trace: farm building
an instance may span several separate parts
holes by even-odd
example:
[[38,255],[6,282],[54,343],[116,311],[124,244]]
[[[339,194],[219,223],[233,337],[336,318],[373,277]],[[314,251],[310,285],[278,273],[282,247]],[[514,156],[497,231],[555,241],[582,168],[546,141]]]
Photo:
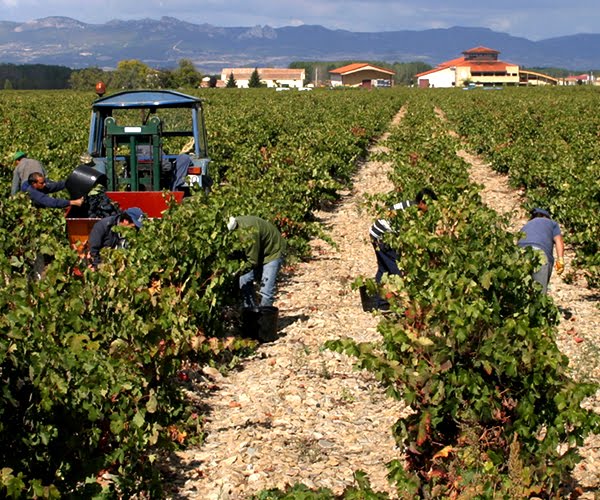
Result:
[[360,86],[369,88],[374,87],[392,87],[395,72],[387,69],[374,66],[367,63],[354,63],[330,71],[330,81],[332,86],[349,86],[356,87]]
[[519,72],[519,81],[520,85],[532,85],[536,86],[551,85],[559,85],[559,79],[538,72],[527,70],[520,69]]
[[419,87],[425,88],[432,87],[440,87],[444,88],[471,85],[488,87],[492,86],[523,85],[556,85],[558,80],[547,75],[530,71],[520,70],[518,65],[499,60],[497,56],[501,53],[496,50],[480,46],[462,52],[463,56],[455,59],[444,62],[433,69],[416,75]]
[[248,88],[248,84],[252,74],[257,69],[261,82],[270,88],[282,87],[297,88],[303,88],[305,77],[305,69],[270,68],[225,68],[221,70],[221,81],[227,82],[232,72],[238,88]]
[[566,86],[581,85],[596,84],[594,79],[593,74],[581,74],[579,75],[571,75],[566,77],[561,80],[561,84]]

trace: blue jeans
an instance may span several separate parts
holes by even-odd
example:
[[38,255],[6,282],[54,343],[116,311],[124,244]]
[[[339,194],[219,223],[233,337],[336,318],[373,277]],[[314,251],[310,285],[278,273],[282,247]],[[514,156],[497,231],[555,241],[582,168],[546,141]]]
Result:
[[255,282],[260,282],[260,288],[259,293],[261,297],[260,304],[261,307],[268,306],[272,306],[274,301],[276,290],[276,281],[278,272],[283,262],[283,258],[278,258],[266,264],[254,268],[240,277],[239,284],[242,295],[244,307],[256,307]]
[[[372,238],[371,242],[375,251],[378,266],[375,279],[378,284],[380,283],[384,274],[393,275],[402,275],[403,271],[399,269],[397,262],[398,262],[399,256],[397,252],[389,246],[381,241]],[[385,309],[389,308],[389,303],[379,295],[375,295],[375,307],[379,309]]]
[[402,273],[398,266],[397,262],[399,257],[396,251],[383,242],[372,239],[372,244],[376,255],[378,268],[375,277],[376,282],[380,283],[383,276],[386,273],[390,275],[401,275]]
[[534,271],[532,276],[533,280],[537,282],[542,285],[544,295],[547,294],[548,286],[549,281],[552,273],[552,265],[549,261],[545,253],[542,249],[532,246],[533,249],[540,255],[542,263],[540,268]]

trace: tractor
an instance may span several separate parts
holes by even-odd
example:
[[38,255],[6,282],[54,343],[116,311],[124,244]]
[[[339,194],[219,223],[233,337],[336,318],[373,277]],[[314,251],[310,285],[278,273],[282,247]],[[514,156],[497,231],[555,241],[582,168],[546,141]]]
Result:
[[[87,150],[92,159],[90,166],[80,165],[67,180],[67,187],[73,199],[88,194],[95,185],[100,184],[106,188],[105,194],[123,210],[138,206],[149,218],[160,218],[172,199],[179,203],[195,189],[209,190],[212,183],[208,171],[207,137],[201,98],[170,90],[141,90],[125,91],[102,97],[106,88],[100,82],[95,88],[99,98],[93,101]],[[73,207],[69,207],[66,214],[68,239],[71,245],[82,253],[92,227],[99,219]],[[182,182],[175,185],[175,178]]]

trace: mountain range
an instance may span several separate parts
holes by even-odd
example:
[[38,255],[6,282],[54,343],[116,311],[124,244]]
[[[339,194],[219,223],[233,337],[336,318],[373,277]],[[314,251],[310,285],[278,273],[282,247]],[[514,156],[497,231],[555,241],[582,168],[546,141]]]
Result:
[[423,62],[434,66],[444,61],[458,57],[465,50],[482,45],[500,51],[499,59],[530,68],[556,67],[576,72],[585,72],[600,68],[600,34],[579,34],[534,41],[485,28],[461,27],[415,31],[357,32],[330,29],[317,25],[274,28],[267,26],[241,27],[219,27],[209,24],[194,24],[171,17],[135,20],[113,20],[103,24],[88,24],[66,17],[48,17],[26,22],[0,21],[0,63],[60,65],[75,68],[96,66],[106,69],[115,68],[120,60],[137,59],[154,68],[174,68],[181,59],[190,59],[201,72],[215,73],[226,67],[286,67],[291,61],[344,61]]

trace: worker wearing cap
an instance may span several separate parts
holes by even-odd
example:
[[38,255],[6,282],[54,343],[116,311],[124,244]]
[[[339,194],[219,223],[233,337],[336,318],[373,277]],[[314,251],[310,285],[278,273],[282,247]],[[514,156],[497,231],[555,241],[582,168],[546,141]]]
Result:
[[143,219],[145,215],[141,209],[137,207],[132,207],[127,209],[119,214],[105,217],[95,223],[90,233],[88,241],[89,249],[89,254],[92,268],[96,268],[100,263],[100,252],[102,248],[124,248],[126,244],[125,237],[112,229],[116,227],[132,227],[138,230],[142,227]]
[[543,292],[547,293],[548,284],[554,264],[554,248],[556,248],[557,259],[555,267],[558,275],[562,274],[564,270],[564,243],[559,224],[551,218],[550,214],[547,210],[539,208],[534,208],[531,212],[531,219],[521,228],[521,232],[525,234],[518,242],[518,246],[523,247],[530,247],[540,254],[542,262],[542,266],[534,272],[533,279],[542,285]]
[[30,175],[35,172],[41,173],[45,178],[47,175],[46,171],[42,163],[37,160],[33,159],[27,157],[25,152],[21,151],[17,151],[11,158],[15,164],[15,168],[13,172],[13,176],[11,188],[11,196],[21,191],[22,186],[27,180]]

